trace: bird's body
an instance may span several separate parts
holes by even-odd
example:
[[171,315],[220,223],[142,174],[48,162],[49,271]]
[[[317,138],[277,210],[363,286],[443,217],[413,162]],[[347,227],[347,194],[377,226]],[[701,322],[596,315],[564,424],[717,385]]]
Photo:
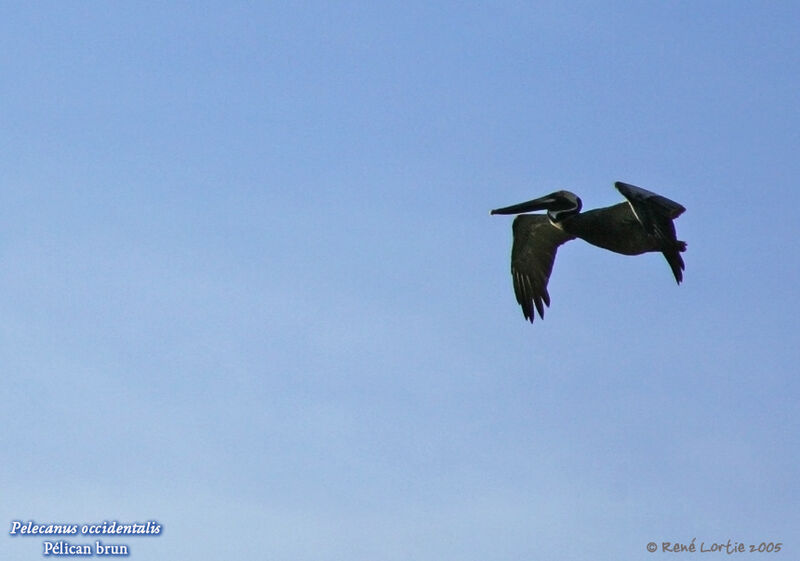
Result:
[[[684,265],[680,255],[686,248],[685,242],[677,240],[673,220],[685,210],[683,206],[659,195],[632,185],[618,182],[614,185],[626,197],[627,202],[581,213],[581,199],[567,191],[560,191],[544,197],[509,207],[493,210],[491,214],[519,214],[513,223],[512,274],[516,296],[526,318],[533,323],[534,306],[542,319],[545,305],[549,306],[550,302],[547,286],[558,246],[577,237],[593,245],[624,255],[637,255],[648,252],[661,252],[667,260],[678,283],[682,282]],[[547,214],[520,214],[529,211],[547,209]]]
[[590,210],[585,212],[567,217],[561,225],[565,231],[593,245],[618,253],[629,255],[637,255],[657,249],[656,239],[646,234],[631,209],[629,203],[621,203],[614,206]]

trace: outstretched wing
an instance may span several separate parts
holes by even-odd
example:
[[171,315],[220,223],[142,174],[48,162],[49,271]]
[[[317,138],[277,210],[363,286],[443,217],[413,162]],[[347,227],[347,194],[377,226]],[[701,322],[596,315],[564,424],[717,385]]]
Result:
[[686,268],[680,253],[686,250],[685,242],[677,240],[675,228],[672,221],[681,215],[686,209],[682,205],[667,198],[642,188],[621,182],[616,182],[615,186],[628,201],[636,218],[647,233],[656,238],[666,259],[670,266],[677,282],[681,283],[683,276],[682,271]]
[[642,188],[621,182],[616,182],[615,186],[629,202],[637,219],[647,232],[661,239],[674,241],[674,227],[671,237],[668,230],[672,226],[671,220],[675,219],[685,211],[685,207],[667,198]]
[[532,323],[535,317],[534,306],[543,320],[544,305],[550,306],[550,298],[547,290],[547,286],[558,247],[575,237],[552,224],[546,215],[520,215],[513,221],[513,240],[511,268],[516,299],[522,308],[525,318]]

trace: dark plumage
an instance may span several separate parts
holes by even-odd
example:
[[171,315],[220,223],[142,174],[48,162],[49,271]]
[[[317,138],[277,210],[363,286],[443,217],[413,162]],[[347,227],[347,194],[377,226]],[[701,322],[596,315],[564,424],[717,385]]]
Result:
[[[667,261],[678,284],[682,281],[685,266],[680,253],[686,251],[686,243],[677,239],[673,221],[686,210],[682,205],[644,189],[618,181],[615,186],[626,198],[627,202],[581,213],[582,203],[579,197],[568,191],[559,191],[538,199],[499,209],[492,210],[490,214],[520,214],[514,221],[511,271],[516,297],[526,319],[533,322],[535,316],[534,308],[543,320],[545,305],[549,307],[550,301],[547,286],[558,247],[569,240],[580,238],[593,245],[626,255],[636,255],[648,252],[661,252]],[[522,214],[536,210],[547,210],[547,214]]]

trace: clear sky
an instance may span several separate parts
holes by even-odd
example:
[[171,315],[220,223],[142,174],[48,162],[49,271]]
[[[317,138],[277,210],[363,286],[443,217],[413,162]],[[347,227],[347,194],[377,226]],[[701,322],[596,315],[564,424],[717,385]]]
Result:
[[[784,542],[777,559],[800,559],[800,385],[797,374],[800,357],[800,8],[796,2],[401,2],[3,2],[0,6],[0,358],[3,380],[0,402],[0,558],[41,559],[43,537],[9,536],[11,520],[44,522],[159,521],[163,536],[103,540],[129,545],[132,561],[178,559],[517,561],[522,559],[607,560],[664,558],[646,551],[647,542]],[[575,241],[561,247],[550,282],[551,306],[544,321],[528,325],[515,301],[509,271],[511,218],[489,215],[489,210],[569,188],[590,208],[618,203],[616,179],[674,198],[688,209],[676,222],[679,238],[687,241],[685,282],[678,287],[661,255],[621,256]]]

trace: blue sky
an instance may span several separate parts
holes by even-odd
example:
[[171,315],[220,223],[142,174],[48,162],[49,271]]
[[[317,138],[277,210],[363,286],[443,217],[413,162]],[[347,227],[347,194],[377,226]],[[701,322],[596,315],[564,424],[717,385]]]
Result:
[[[786,559],[798,555],[799,362],[800,204],[800,9],[792,2],[468,3],[100,3],[0,4],[0,178],[0,300],[3,383],[0,413],[0,521],[71,522],[159,520],[163,536],[128,539],[132,559],[425,560],[616,559],[661,558],[644,548],[649,541],[783,542]],[[514,299],[509,270],[511,220],[487,211],[562,189],[573,190],[588,209],[617,203],[616,179],[647,187],[687,206],[676,230],[687,243],[685,283],[677,287],[661,255],[623,257],[575,241],[561,248],[550,283],[552,305],[543,322],[527,325]],[[3,558],[39,559],[42,538],[6,536],[0,543]]]

